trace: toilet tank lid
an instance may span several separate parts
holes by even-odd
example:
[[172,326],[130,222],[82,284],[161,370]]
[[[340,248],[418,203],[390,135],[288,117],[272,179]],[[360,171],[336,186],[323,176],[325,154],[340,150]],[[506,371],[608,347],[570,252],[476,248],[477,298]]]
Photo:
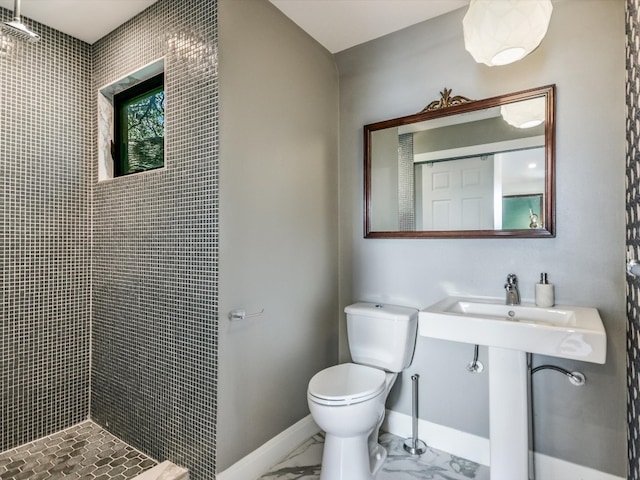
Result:
[[372,317],[376,318],[380,317],[392,319],[398,321],[404,320],[407,321],[417,316],[418,310],[414,308],[376,303],[359,302],[345,307],[345,313],[351,315],[356,315]]

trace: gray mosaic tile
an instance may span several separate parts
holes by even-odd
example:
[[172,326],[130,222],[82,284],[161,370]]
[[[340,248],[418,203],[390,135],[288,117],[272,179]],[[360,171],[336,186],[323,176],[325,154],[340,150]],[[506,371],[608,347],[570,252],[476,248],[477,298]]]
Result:
[[[640,87],[640,0],[626,0],[626,24],[627,40],[626,46],[627,68],[626,88],[627,100],[626,168],[626,245],[633,253],[633,258],[640,258]],[[627,325],[626,329],[627,349],[627,427],[627,480],[640,480],[640,309],[640,279],[627,276],[626,300]]]
[[[90,45],[26,18],[26,23],[41,35],[42,40],[34,44],[25,43],[0,33],[0,268],[0,445],[0,452],[65,428],[88,418],[91,251],[91,166],[88,160],[92,143],[92,105],[90,101],[91,58]],[[0,21],[10,20],[11,12],[0,7]]]
[[88,421],[0,454],[0,480],[38,480],[63,478],[67,480],[89,480],[99,478],[106,480],[128,480],[156,465],[156,461],[123,442],[92,421]]
[[92,46],[93,92],[159,59],[164,57],[166,102],[165,119],[165,168],[98,183],[97,140],[93,148],[93,261],[92,388],[91,417],[130,444],[158,459],[168,459],[189,469],[191,480],[213,480],[215,471],[217,354],[218,159],[217,102],[217,2],[213,0],[160,0]]
[[[218,198],[217,67],[217,2],[213,0],[161,0],[92,46],[26,18],[24,22],[43,37],[38,44],[25,44],[0,34],[0,263],[0,426],[0,452],[83,421],[89,416],[89,382],[94,383],[93,415],[140,449],[191,467],[193,479],[212,479],[215,468],[215,407],[216,403]],[[166,57],[167,127],[166,169],[158,172],[97,184],[95,90],[159,57]],[[44,475],[58,446],[39,445],[44,463],[34,467],[35,478]],[[95,314],[93,372],[89,363],[92,301]],[[10,20],[12,12],[0,7],[0,21]],[[100,436],[84,440],[93,445]],[[92,204],[96,222],[92,232]]]

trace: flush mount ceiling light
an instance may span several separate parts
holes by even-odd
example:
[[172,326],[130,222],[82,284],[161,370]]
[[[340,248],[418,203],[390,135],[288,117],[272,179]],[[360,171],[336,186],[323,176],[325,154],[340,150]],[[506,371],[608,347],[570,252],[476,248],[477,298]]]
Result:
[[463,27],[465,47],[478,63],[483,63],[489,66],[504,65],[520,60],[537,48],[546,34],[553,8],[550,0],[471,0],[468,10],[463,20]]
[[540,97],[529,100],[502,105],[500,109],[501,115],[506,122],[513,126],[521,129],[534,127],[542,124],[545,120],[546,106],[544,97]]

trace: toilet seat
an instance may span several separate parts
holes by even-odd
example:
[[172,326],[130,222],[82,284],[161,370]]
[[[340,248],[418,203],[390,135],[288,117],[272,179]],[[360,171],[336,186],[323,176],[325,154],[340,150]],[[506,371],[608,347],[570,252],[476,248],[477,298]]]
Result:
[[346,363],[327,368],[317,373],[311,380],[308,387],[309,399],[316,403],[331,406],[344,406],[366,401],[377,396],[384,391],[386,375],[384,371],[371,367],[350,363]]

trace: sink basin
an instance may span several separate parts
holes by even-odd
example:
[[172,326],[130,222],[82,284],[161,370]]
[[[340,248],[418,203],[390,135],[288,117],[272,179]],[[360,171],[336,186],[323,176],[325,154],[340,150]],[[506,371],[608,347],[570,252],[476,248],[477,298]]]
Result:
[[544,308],[529,304],[511,306],[505,305],[503,299],[449,297],[426,308],[419,313],[419,334],[428,337],[459,342],[511,349],[526,352],[603,364],[606,359],[606,334],[599,313],[595,308],[567,306]]
[[529,417],[531,411],[530,398],[530,385],[531,377],[526,352],[598,363],[606,363],[606,334],[598,311],[593,308],[566,306],[544,308],[529,304],[510,306],[504,304],[504,299],[449,297],[419,312],[419,334],[426,337],[487,346],[489,363],[489,399],[491,474],[491,480],[526,480],[530,478],[530,443],[531,435]]

